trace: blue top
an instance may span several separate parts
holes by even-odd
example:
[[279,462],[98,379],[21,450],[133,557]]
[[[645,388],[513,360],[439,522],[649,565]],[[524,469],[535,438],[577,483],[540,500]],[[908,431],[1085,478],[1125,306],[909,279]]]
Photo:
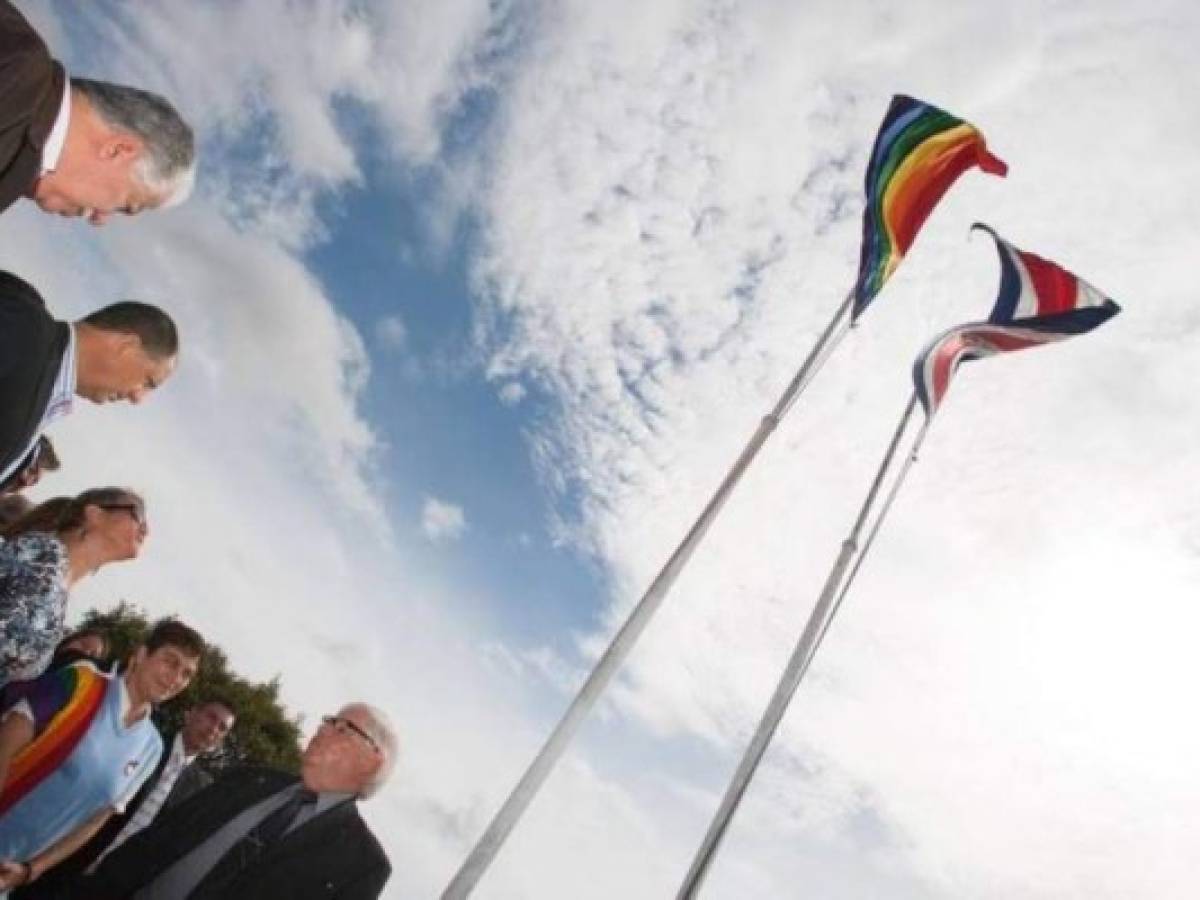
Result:
[[[24,861],[41,852],[80,826],[102,809],[122,810],[155,768],[163,750],[162,740],[148,714],[127,729],[121,721],[129,702],[123,678],[110,674],[103,702],[87,732],[62,764],[0,818],[0,859]],[[36,722],[35,729],[43,729],[47,722]],[[20,715],[19,707],[9,714]]]

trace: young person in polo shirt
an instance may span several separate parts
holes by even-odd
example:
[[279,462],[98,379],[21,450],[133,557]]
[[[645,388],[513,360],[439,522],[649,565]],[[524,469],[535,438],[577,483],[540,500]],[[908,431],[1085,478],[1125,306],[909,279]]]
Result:
[[184,689],[198,671],[204,648],[202,637],[182,622],[167,620],[158,624],[133,655],[125,674],[107,674],[85,661],[43,675],[9,697],[9,707],[0,713],[0,857],[0,892],[29,883],[80,847],[135,795],[157,764],[163,751],[162,739],[148,717],[152,705],[166,701]]

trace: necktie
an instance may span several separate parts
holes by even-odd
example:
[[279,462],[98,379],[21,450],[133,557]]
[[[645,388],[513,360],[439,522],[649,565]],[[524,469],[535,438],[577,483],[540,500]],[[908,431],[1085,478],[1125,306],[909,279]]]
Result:
[[241,873],[255,864],[270,847],[281,838],[303,809],[316,803],[318,794],[301,787],[278,808],[267,816],[238,841],[219,859],[210,872],[202,881],[205,896],[221,896],[223,891],[234,883]]

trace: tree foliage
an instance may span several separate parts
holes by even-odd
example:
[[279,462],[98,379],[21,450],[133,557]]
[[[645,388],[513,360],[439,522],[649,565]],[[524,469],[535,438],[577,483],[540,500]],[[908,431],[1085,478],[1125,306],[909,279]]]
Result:
[[[299,743],[301,719],[288,713],[279,700],[279,681],[277,677],[265,683],[255,683],[241,677],[230,668],[227,658],[219,646],[209,643],[198,675],[183,693],[154,710],[153,719],[163,733],[173,733],[181,726],[184,712],[199,701],[220,700],[236,712],[236,723],[222,750],[203,760],[204,767],[215,773],[228,767],[246,764],[266,765],[292,772],[298,772],[300,761]],[[144,638],[152,626],[144,611],[122,600],[112,611],[89,610],[84,616],[80,626],[100,629],[109,637],[114,659],[125,660]]]

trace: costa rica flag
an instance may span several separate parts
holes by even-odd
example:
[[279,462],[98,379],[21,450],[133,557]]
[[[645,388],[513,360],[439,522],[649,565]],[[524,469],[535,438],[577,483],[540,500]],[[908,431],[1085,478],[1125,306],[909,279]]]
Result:
[[1091,331],[1118,313],[1121,309],[1114,301],[1088,283],[1055,263],[1020,249],[1005,241],[988,226],[978,223],[972,228],[986,231],[994,240],[1000,257],[1001,277],[999,292],[992,313],[986,322],[968,323],[943,332],[923,350],[914,364],[913,373],[917,395],[928,417],[932,417],[943,400],[955,373],[962,362],[1056,342]]

